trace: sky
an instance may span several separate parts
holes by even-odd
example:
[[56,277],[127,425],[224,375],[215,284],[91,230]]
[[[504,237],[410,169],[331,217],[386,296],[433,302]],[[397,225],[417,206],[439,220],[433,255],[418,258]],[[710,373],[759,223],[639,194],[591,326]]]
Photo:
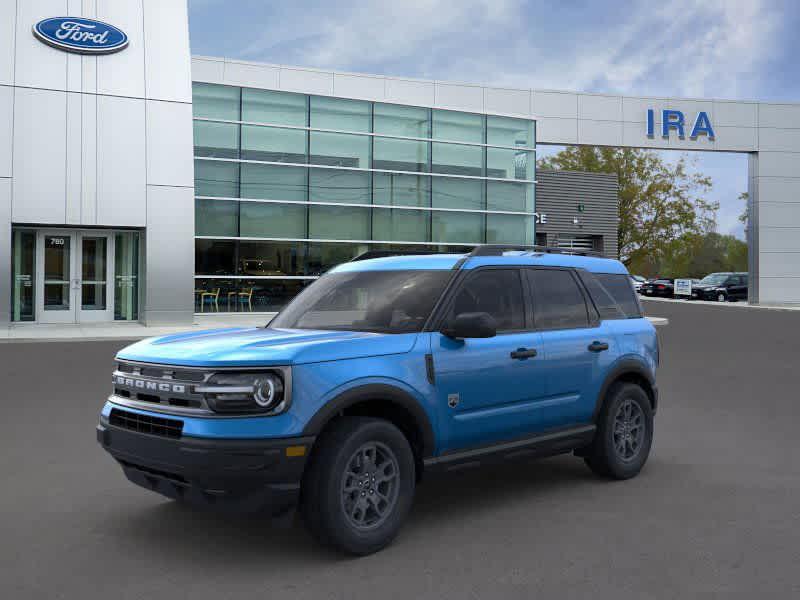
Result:
[[[800,102],[800,69],[796,61],[800,48],[800,3],[796,0],[700,0],[599,2],[588,0],[534,1],[512,0],[406,0],[402,2],[342,1],[189,0],[192,54],[349,71],[514,87],[644,95]],[[738,217],[743,207],[737,196],[746,189],[747,160],[744,154],[694,153],[696,169],[712,177],[714,188],[708,199],[719,202],[718,231],[744,237]],[[555,150],[542,146],[541,155]]]

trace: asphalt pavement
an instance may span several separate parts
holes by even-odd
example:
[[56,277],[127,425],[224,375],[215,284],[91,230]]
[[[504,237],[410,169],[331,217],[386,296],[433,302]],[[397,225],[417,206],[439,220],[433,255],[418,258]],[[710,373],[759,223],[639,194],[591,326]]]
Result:
[[639,477],[623,483],[595,479],[579,459],[569,456],[463,472],[423,481],[407,524],[392,547],[363,559],[344,558],[317,546],[300,524],[284,529],[254,518],[224,517],[191,510],[127,483],[118,467],[95,443],[96,416],[109,388],[113,353],[127,342],[15,343],[0,345],[1,416],[0,421],[0,599],[249,598],[351,598],[419,600],[429,598],[682,598],[787,598],[800,596],[800,392],[800,312],[737,310],[680,303],[645,302],[648,314],[670,318],[669,326],[659,328],[662,343],[661,398],[651,459]]

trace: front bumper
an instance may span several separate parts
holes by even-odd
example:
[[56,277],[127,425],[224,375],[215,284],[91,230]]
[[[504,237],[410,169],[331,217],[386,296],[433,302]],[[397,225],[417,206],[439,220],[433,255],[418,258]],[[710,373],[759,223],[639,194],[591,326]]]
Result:
[[111,425],[106,417],[101,417],[97,430],[97,440],[120,464],[126,476],[131,482],[168,497],[185,501],[192,504],[232,512],[265,512],[279,514],[293,507],[298,499],[304,467],[315,437],[302,437],[255,439],[221,439],[182,437],[175,439],[133,431]]

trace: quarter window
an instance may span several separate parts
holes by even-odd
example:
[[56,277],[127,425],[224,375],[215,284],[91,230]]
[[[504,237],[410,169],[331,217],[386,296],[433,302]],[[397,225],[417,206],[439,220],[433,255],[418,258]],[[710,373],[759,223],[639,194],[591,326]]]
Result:
[[588,327],[588,314],[583,294],[580,289],[576,280],[570,271],[551,269],[527,269],[526,274],[533,291],[535,324],[538,329],[562,329]]
[[641,309],[628,275],[622,274],[592,273],[584,272],[581,276],[600,314],[602,319],[637,318],[642,316]]
[[482,312],[490,314],[497,322],[497,332],[521,330],[525,329],[524,304],[522,288],[518,271],[509,269],[491,269],[477,272],[469,277],[465,283],[456,294],[450,313],[450,319],[461,313]]

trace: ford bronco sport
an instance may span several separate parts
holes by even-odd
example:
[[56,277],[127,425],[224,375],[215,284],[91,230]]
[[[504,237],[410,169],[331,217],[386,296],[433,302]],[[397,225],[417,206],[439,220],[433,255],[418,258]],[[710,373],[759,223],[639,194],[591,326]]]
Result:
[[445,254],[385,257],[354,261],[338,266],[303,291],[264,328],[238,328],[176,334],[137,342],[118,352],[110,397],[102,409],[96,437],[132,482],[176,500],[224,508],[285,514],[298,505],[310,530],[320,541],[349,553],[366,554],[381,549],[395,537],[412,504],[415,488],[425,474],[522,456],[545,456],[573,452],[600,476],[623,480],[637,475],[649,455],[658,396],[655,380],[659,349],[655,329],[643,315],[625,267],[619,261],[544,250],[483,246],[466,255]]

